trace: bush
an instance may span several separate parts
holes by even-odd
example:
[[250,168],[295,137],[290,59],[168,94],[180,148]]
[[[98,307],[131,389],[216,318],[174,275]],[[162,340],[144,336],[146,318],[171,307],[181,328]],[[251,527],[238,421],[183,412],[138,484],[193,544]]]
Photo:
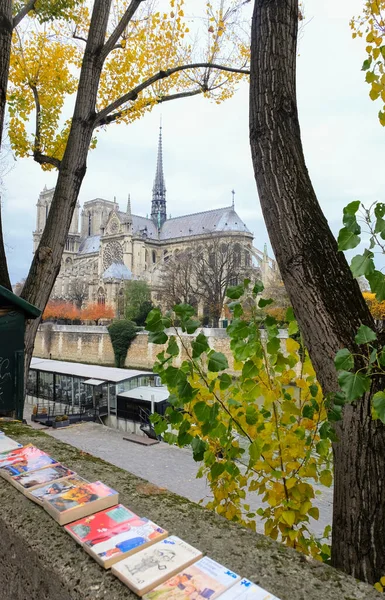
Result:
[[136,337],[137,331],[137,327],[132,321],[124,320],[120,320],[112,323],[108,328],[109,333],[114,352],[115,360],[115,365],[120,368],[124,367],[127,353],[132,341]]

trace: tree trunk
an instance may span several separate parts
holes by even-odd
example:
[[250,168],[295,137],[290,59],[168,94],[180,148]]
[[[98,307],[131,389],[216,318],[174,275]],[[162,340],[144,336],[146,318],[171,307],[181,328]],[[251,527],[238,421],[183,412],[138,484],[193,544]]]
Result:
[[[12,12],[12,0],[2,0],[0,3],[0,152],[1,150],[6,104],[6,98],[11,49],[13,27]],[[1,222],[1,203],[0,205],[0,284],[6,288],[11,289],[11,284],[7,266]]]
[[[304,160],[297,110],[296,89],[296,72],[298,13],[298,0],[255,0],[252,27],[250,101],[250,139],[254,171],[265,222],[284,283],[292,304],[319,380],[325,394],[338,389],[334,357],[339,348],[347,347],[354,352],[354,335],[362,322],[374,329],[374,322],[342,252],[338,252],[337,244],[318,203]],[[338,429],[339,441],[334,448],[334,497],[332,559],[334,566],[372,584],[385,574],[385,427],[370,419],[370,395],[346,409]]]
[[[33,259],[22,293],[24,299],[42,309],[46,306],[60,268],[63,250],[83,179],[86,171],[87,157],[94,127],[95,108],[100,76],[103,63],[99,56],[104,43],[110,9],[111,0],[95,0],[84,57],[81,70],[75,107],[67,145],[60,167],[56,186],[47,220],[40,242]],[[28,322],[25,337],[25,376],[27,377],[39,319]]]

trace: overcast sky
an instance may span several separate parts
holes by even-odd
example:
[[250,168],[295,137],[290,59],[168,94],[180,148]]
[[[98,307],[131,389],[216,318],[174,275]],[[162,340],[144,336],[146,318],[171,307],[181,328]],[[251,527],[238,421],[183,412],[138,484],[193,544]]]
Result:
[[[248,139],[248,86],[244,83],[232,99],[219,106],[202,98],[194,98],[168,103],[131,125],[112,126],[100,135],[97,149],[89,154],[87,173],[80,193],[80,204],[97,196],[111,200],[115,195],[122,210],[126,207],[127,193],[131,193],[132,209],[135,214],[145,215],[150,212],[152,184],[155,172],[159,118],[163,114],[164,163],[167,191],[167,212],[174,216],[230,205],[232,188],[236,191],[236,210],[255,236],[254,245],[261,250],[269,241],[262,217],[252,168]],[[306,160],[319,200],[334,232],[338,232],[343,207],[352,200],[361,199],[366,205],[377,199],[384,202],[382,168],[385,146],[385,130],[379,124],[377,115],[380,105],[370,101],[361,66],[365,56],[362,43],[351,38],[349,19],[360,11],[362,0],[305,0],[306,19],[299,50],[298,67],[298,96],[300,121]],[[55,173],[45,173],[30,159],[17,160],[5,181],[6,189],[3,199],[3,216],[10,272],[13,284],[27,274],[32,254],[32,235],[36,222],[36,201],[45,184],[50,187],[55,185]],[[192,7],[197,0],[187,0],[187,7]]]

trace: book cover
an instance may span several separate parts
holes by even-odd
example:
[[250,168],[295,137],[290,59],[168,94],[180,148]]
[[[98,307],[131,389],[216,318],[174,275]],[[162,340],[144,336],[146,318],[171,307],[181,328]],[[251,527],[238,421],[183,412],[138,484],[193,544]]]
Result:
[[37,457],[42,455],[46,455],[46,453],[31,444],[10,451],[5,454],[0,454],[0,470],[4,467],[14,464],[18,462]]
[[105,568],[109,568],[113,564],[125,557],[128,557],[161,540],[168,536],[168,532],[152,522],[145,518],[136,517],[125,523],[125,530],[111,537],[109,535],[106,540],[102,542],[102,535],[98,540],[94,540],[86,542],[83,547],[99,564]]
[[34,452],[34,447],[33,449],[21,459],[14,463],[0,468],[0,475],[7,479],[11,479],[16,476],[38,470],[57,463],[57,461],[45,453]]
[[171,536],[135,554],[119,561],[112,566],[112,573],[122,581],[133,591],[138,595],[142,596],[157,586],[161,584],[184,568],[195,562],[202,557],[202,553],[176,536]]
[[0,454],[5,453],[7,453],[15,449],[19,449],[23,445],[13,440],[4,434],[3,434],[1,435],[0,436]]
[[91,515],[65,526],[65,530],[81,545],[90,542],[94,544],[103,542],[118,534],[125,530],[127,523],[133,519],[138,519],[137,515],[122,505],[119,504],[106,510]]
[[92,483],[87,483],[73,488],[60,494],[54,498],[47,499],[43,505],[45,509],[60,525],[64,525],[81,518],[101,510],[111,507],[118,503],[119,499],[119,493],[99,481]]
[[29,473],[25,473],[12,477],[11,481],[15,486],[23,490],[30,490],[52,482],[56,480],[75,475],[75,472],[60,464],[57,464],[51,467],[46,467]]
[[89,483],[88,481],[77,475],[76,476],[70,477],[53,482],[33,490],[26,490],[25,493],[30,499],[39,504],[43,505],[44,501],[50,498],[54,498],[60,494],[85,483]]
[[227,568],[208,557],[205,557],[197,562],[182,570],[164,583],[146,594],[144,598],[147,600],[214,600],[242,578]]
[[226,592],[220,596],[220,600],[278,600],[280,599],[257,585],[253,583],[247,579],[243,578],[240,582],[237,583]]

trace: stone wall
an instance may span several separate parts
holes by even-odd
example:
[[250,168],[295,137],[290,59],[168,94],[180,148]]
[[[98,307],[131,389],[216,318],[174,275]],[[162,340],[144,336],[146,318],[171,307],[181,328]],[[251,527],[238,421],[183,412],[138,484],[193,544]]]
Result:
[[[100,480],[119,491],[119,501],[141,516],[145,516],[182,538],[209,556],[258,584],[282,600],[376,600],[382,598],[373,588],[327,566],[308,558],[265,537],[231,523],[198,505],[143,480],[43,433],[22,425],[11,425],[4,423],[1,428],[23,444],[33,443],[90,481]],[[102,568],[40,507],[29,500],[8,482],[0,478],[0,600],[138,600],[136,596],[108,571]],[[142,452],[159,451],[159,446],[144,448]]]
[[[34,356],[59,360],[108,365],[114,365],[114,354],[107,328],[103,326],[77,326],[53,325],[48,323],[40,326],[35,343]],[[128,352],[125,365],[128,368],[152,369],[158,353],[162,350],[163,346],[155,345],[148,342],[148,332],[139,332],[136,338],[132,343]],[[217,329],[203,328],[202,330],[208,339],[209,345],[227,356],[230,368],[232,368],[233,360],[230,350],[229,339],[224,329]],[[185,356],[183,345],[189,346],[195,335],[188,335],[182,334],[182,341],[177,340],[181,351],[179,361],[181,362]],[[282,331],[281,337],[286,338],[286,332]]]

